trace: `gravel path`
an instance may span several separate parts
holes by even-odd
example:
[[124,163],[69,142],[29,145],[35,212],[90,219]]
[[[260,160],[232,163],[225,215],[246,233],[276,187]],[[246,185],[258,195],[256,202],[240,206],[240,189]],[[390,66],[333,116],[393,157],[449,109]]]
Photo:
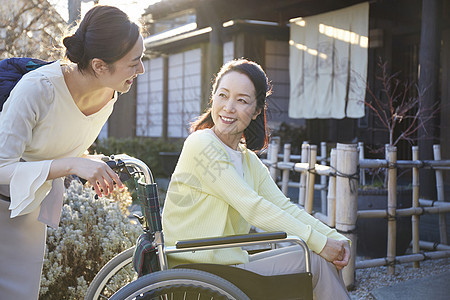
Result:
[[391,286],[404,281],[426,277],[442,273],[450,270],[450,258],[444,258],[440,259],[430,260],[420,262],[420,268],[414,268],[412,263],[397,264],[395,270],[395,275],[387,275],[387,267],[378,267],[362,269],[357,269],[355,277],[356,281],[356,288],[350,292],[352,299],[367,299],[371,300],[375,299],[370,293],[375,289],[386,286]]

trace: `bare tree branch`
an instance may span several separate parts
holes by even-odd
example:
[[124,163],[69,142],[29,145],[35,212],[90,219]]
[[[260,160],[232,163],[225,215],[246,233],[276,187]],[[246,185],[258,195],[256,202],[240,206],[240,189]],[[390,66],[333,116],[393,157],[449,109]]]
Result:
[[2,4],[0,7],[0,59],[17,56],[27,56],[50,60],[62,58],[62,53],[60,50],[61,40],[67,27],[66,23],[47,0],[2,0]]
[[[367,84],[367,90],[369,95],[368,100],[365,101],[365,105],[372,111],[382,126],[389,134],[389,145],[396,146],[402,140],[412,142],[425,137],[419,137],[415,136],[419,128],[423,127],[425,123],[434,117],[439,110],[438,106],[427,109],[421,107],[421,97],[425,91],[418,91],[413,94],[413,88],[415,85],[411,82],[404,82],[399,79],[399,72],[392,75],[387,71],[387,63],[380,60],[378,66],[381,71],[381,75],[375,78],[381,82],[382,88],[382,95],[378,97],[371,88]],[[400,134],[396,137],[396,127],[403,122],[407,122],[405,127]]]

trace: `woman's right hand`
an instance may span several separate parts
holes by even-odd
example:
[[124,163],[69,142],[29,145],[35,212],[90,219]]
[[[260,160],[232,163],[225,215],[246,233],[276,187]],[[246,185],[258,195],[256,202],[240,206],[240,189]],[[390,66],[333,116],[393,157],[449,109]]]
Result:
[[113,191],[114,187],[114,181],[118,186],[119,188],[123,188],[123,184],[116,173],[103,161],[99,158],[79,157],[74,157],[72,158],[67,158],[57,159],[53,161],[49,171],[48,179],[53,179],[69,175],[75,175],[90,182],[98,196],[107,195]]

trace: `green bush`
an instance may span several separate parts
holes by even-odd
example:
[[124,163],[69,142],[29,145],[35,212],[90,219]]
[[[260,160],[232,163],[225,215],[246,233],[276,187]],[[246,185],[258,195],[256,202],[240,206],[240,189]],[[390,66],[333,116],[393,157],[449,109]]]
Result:
[[149,166],[155,178],[156,177],[167,177],[167,175],[164,171],[162,161],[159,154],[161,152],[180,152],[182,147],[182,140],[170,141],[166,141],[160,138],[122,138],[120,139],[112,137],[99,140],[91,149],[91,150],[105,155],[120,154],[124,153],[130,156],[140,159]]
[[91,188],[82,186],[79,182],[73,180],[66,191],[60,225],[57,229],[47,228],[47,245],[41,281],[40,299],[83,299],[89,284],[101,267],[117,254],[134,245],[137,238],[142,231],[140,225],[131,222],[124,212],[131,203],[131,197],[127,190],[115,192],[110,196],[94,200],[94,193]]

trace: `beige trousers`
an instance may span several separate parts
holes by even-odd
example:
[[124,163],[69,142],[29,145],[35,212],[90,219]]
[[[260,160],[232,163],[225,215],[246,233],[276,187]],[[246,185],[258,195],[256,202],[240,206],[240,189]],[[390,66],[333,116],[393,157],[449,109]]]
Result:
[[31,300],[38,299],[40,280],[42,269],[45,249],[46,233],[46,225],[38,221],[39,209],[29,214],[10,219],[10,212],[8,208],[10,203],[0,199],[0,300]]
[[[249,263],[237,265],[237,267],[251,271],[258,274],[266,276],[273,275],[279,275],[305,272],[305,263],[303,250],[300,246],[296,245],[262,252],[255,254],[249,256]],[[351,299],[344,284],[341,272],[338,272],[334,265],[315,253],[311,252],[311,271],[313,276],[312,280],[313,286],[313,298],[319,300],[344,300]]]

